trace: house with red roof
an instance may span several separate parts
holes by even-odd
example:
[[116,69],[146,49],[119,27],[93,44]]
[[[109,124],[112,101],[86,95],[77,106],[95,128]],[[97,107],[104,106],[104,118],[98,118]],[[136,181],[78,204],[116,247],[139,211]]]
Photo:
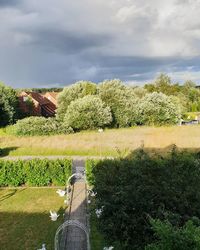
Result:
[[28,91],[24,91],[20,93],[19,97],[20,109],[23,111],[21,112],[27,113],[34,116],[39,116],[50,117],[55,116],[57,105],[57,99],[56,101],[57,93],[55,92],[48,92],[44,94],[42,94],[35,92]]

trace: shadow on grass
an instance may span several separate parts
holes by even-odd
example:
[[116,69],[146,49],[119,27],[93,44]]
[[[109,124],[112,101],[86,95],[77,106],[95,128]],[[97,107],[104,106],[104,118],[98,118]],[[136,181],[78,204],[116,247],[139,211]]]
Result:
[[[0,203],[7,199],[8,199],[13,196],[17,193],[19,193],[27,189],[28,188],[17,189],[13,189],[13,188],[9,190],[9,193],[0,197]],[[0,191],[3,190],[5,189],[1,189],[0,187]]]
[[169,155],[175,148],[176,152],[185,152],[194,153],[200,155],[200,147],[198,148],[188,148],[178,147],[174,144],[172,144],[162,148],[152,147],[145,147],[145,145],[142,145],[136,149],[132,151],[128,154],[127,155],[123,155],[119,153],[118,152],[118,157],[123,158],[131,158],[136,153],[140,150],[142,149],[143,150],[151,156],[155,156],[159,155],[164,157],[168,155]]
[[8,156],[11,151],[15,151],[15,150],[19,148],[17,147],[7,147],[5,148],[1,148],[0,151],[0,157],[3,157]]
[[16,212],[0,212],[0,229],[1,249],[18,250],[25,249],[29,250],[30,249],[41,249],[42,244],[46,244],[46,248],[49,250],[54,249],[54,239],[55,233],[59,225],[63,223],[63,215],[62,217],[63,210],[61,207],[59,211],[60,216],[57,221],[54,222],[50,220],[49,211],[45,211],[44,213],[38,213]]

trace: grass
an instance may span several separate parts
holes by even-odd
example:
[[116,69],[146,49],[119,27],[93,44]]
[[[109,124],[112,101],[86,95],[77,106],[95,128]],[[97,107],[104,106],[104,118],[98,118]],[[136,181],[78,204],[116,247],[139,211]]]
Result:
[[[63,223],[63,217],[62,215],[64,211],[63,203],[63,199],[58,196],[55,188],[26,188],[12,189],[6,188],[8,189],[0,189],[0,229],[1,249],[18,250],[25,249],[38,249],[42,247],[42,243],[46,243],[47,250],[54,249],[54,237],[56,230],[61,223]],[[56,222],[52,222],[49,217],[49,210],[59,211],[60,216]]]
[[92,199],[92,203],[90,205],[90,240],[91,250],[101,250],[105,247],[107,246],[107,245],[102,233],[99,231],[98,226],[98,219],[95,213],[95,201],[96,200]]
[[150,150],[164,150],[171,145],[174,144],[181,148],[194,149],[200,149],[200,125],[194,125],[192,126],[182,126],[160,127],[140,127],[116,129],[106,129],[103,133],[99,133],[96,131],[88,131],[67,135],[47,136],[21,137],[11,136],[6,134],[2,128],[0,131],[0,148],[3,148],[3,155],[15,156],[28,155],[66,155],[70,156],[74,155],[87,156],[117,156],[119,151],[124,155],[139,147],[144,143],[144,146]]

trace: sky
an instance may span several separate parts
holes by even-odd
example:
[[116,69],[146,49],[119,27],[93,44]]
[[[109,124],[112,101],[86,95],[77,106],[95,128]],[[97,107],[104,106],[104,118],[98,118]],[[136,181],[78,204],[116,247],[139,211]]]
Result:
[[17,88],[40,87],[56,87],[68,85],[80,80],[87,80],[98,82],[108,79],[118,78],[129,84],[141,85],[152,80],[161,72],[167,73],[174,81],[184,82],[186,80],[200,81],[200,0],[94,0],[0,0],[0,81]]

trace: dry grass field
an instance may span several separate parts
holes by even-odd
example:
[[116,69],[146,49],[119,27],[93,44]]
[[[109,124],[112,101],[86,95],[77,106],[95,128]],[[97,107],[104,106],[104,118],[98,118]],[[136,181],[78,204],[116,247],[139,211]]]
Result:
[[124,155],[144,144],[144,147],[150,150],[158,150],[165,151],[170,145],[175,144],[180,148],[191,149],[200,149],[200,126],[196,125],[192,125],[190,126],[155,127],[140,127],[117,129],[108,129],[101,133],[97,131],[87,131],[68,135],[46,136],[22,137],[18,137],[6,135],[1,129],[0,134],[0,147],[4,156],[9,155],[9,156],[32,155],[66,155],[73,156],[71,155],[102,156],[116,156],[120,152]]

